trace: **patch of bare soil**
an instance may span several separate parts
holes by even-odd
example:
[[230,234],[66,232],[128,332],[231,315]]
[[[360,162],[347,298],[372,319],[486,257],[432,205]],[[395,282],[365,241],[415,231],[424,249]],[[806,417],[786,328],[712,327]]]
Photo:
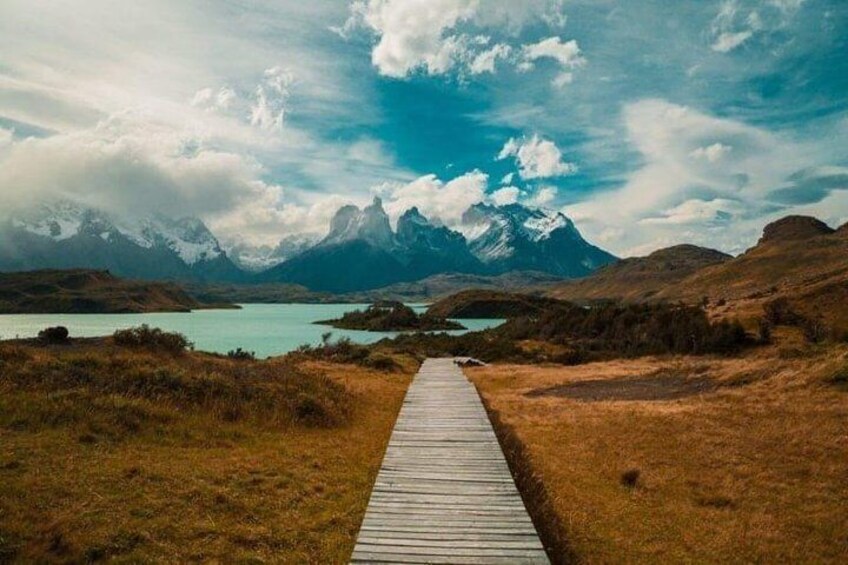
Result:
[[590,402],[599,401],[653,401],[678,399],[716,391],[720,385],[711,378],[703,376],[690,376],[676,372],[670,373],[661,371],[650,375],[612,379],[585,380],[529,391],[525,396],[532,397],[542,397],[546,396],[563,397]]

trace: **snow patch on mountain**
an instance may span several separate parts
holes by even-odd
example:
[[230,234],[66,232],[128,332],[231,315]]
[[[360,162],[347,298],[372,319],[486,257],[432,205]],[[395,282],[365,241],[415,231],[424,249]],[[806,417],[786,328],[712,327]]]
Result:
[[539,214],[529,218],[523,223],[523,227],[532,241],[538,241],[549,238],[552,232],[560,228],[567,227],[570,221],[561,213],[543,210],[539,210]]
[[352,205],[344,206],[338,210],[331,222],[329,234],[320,242],[321,246],[333,245],[355,240],[363,240],[381,249],[388,250],[394,249],[397,245],[388,217],[382,206],[381,198],[375,197],[373,203],[361,210],[357,207]]
[[228,255],[239,267],[252,272],[260,272],[271,268],[309,249],[318,243],[320,236],[313,234],[292,234],[281,239],[276,246],[265,245],[261,246],[252,246],[244,244],[234,244],[227,249]]
[[105,241],[111,241],[119,234],[139,246],[145,248],[165,247],[177,254],[183,262],[190,266],[201,262],[214,260],[223,254],[219,242],[200,219],[189,217],[175,220],[162,216],[157,216],[138,219],[116,218],[96,209],[85,207],[70,201],[59,201],[51,203],[42,203],[20,213],[11,221],[14,226],[34,234],[60,241],[80,235],[98,236]]

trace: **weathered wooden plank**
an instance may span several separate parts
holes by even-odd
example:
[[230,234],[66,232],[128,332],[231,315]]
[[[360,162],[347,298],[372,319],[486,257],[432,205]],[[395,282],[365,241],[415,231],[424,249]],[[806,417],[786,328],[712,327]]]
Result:
[[548,563],[544,550],[515,486],[490,422],[478,394],[451,359],[428,359],[423,364],[407,393],[375,484],[352,557],[351,563]]

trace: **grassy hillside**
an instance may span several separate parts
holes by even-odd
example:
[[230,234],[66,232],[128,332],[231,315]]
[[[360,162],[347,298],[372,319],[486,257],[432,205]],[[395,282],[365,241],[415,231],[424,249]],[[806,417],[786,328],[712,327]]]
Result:
[[757,312],[766,303],[779,297],[785,297],[798,309],[809,316],[821,315],[832,325],[844,331],[848,330],[848,259],[848,229],[831,232],[819,232],[791,238],[766,238],[742,255],[722,264],[706,268],[656,294],[656,299],[696,301],[707,296],[712,303],[729,302],[729,306],[744,312]]
[[75,341],[59,347],[0,343],[0,561],[79,563],[112,560],[130,563],[238,562],[343,563],[349,557],[388,438],[414,366],[389,372],[302,359],[257,361],[185,352],[169,353],[153,346],[119,347],[110,340]]
[[193,298],[175,284],[120,279],[105,271],[83,270],[43,270],[13,273],[0,273],[0,313],[132,313],[172,311],[183,312],[205,306]]
[[556,286],[549,292],[552,297],[583,303],[600,300],[621,300],[633,302],[648,300],[654,297],[666,287],[680,282],[696,272],[708,266],[719,265],[733,257],[720,252],[692,245],[680,245],[659,250],[645,257],[627,258],[603,268],[587,278],[566,282]]
[[[629,301],[682,301],[692,304],[706,302],[716,317],[739,317],[751,327],[769,303],[779,298],[787,300],[793,309],[811,319],[820,318],[838,334],[848,334],[848,259],[848,226],[833,230],[814,218],[791,216],[765,226],[763,238],[752,248],[735,258],[719,260],[688,272],[684,269],[673,269],[650,259],[668,250],[660,251],[647,258],[627,260],[574,284],[568,283],[557,287],[548,293],[552,296],[581,301],[600,299],[623,299]],[[652,264],[657,268],[635,270],[629,267]]]
[[540,525],[545,543],[557,549],[559,562],[614,563],[698,562],[835,563],[848,561],[848,491],[844,487],[848,469],[848,444],[844,433],[848,410],[848,348],[805,345],[797,334],[773,347],[755,350],[740,358],[668,357],[594,363],[574,367],[497,365],[467,370],[482,394],[535,522]]

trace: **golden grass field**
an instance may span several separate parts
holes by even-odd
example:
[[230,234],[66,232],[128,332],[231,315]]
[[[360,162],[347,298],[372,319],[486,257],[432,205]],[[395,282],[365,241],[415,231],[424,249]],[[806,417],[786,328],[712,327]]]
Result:
[[[739,358],[646,358],[595,363],[572,367],[495,365],[466,371],[482,393],[525,495],[549,545],[556,547],[559,557],[588,563],[725,562],[796,563],[848,562],[848,346],[806,346],[793,335],[780,335],[782,345],[759,349]],[[635,395],[643,400],[617,400]],[[670,390],[679,396],[662,399]]]
[[46,349],[0,345],[0,562],[47,562],[70,563],[105,560],[120,562],[238,562],[343,563],[349,557],[388,438],[414,367],[411,362],[403,371],[384,373],[359,367],[303,361],[293,367],[284,362],[234,361],[191,352],[175,356],[101,346]]

